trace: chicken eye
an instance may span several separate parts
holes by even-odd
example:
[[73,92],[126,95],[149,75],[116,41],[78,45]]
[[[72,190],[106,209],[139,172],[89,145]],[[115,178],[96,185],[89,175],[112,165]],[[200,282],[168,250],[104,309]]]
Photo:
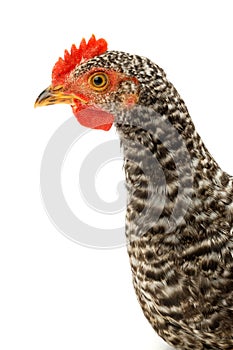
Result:
[[102,73],[96,73],[90,76],[89,80],[88,81],[91,88],[97,91],[103,91],[107,87],[109,82],[108,78],[106,74],[101,72]]

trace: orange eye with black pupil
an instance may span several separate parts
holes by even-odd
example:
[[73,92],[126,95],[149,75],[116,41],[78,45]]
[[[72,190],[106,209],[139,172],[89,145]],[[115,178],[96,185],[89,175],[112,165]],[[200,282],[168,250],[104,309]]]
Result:
[[90,76],[88,81],[91,88],[97,91],[101,91],[105,90],[109,83],[109,81],[108,77],[105,73],[101,72],[97,73],[96,73]]

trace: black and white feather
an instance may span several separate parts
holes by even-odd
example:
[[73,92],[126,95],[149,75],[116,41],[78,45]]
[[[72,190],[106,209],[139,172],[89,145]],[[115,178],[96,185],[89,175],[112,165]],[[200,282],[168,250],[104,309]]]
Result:
[[[125,161],[126,184],[128,192],[128,201],[126,219],[126,233],[134,286],[144,314],[158,334],[174,348],[186,350],[216,349],[228,350],[233,349],[233,179],[221,169],[209,153],[195,129],[185,104],[174,87],[167,79],[163,70],[146,58],[115,51],[110,51],[77,67],[76,75],[95,67],[109,68],[136,78],[139,84],[130,81],[121,85],[119,90],[99,99],[100,106],[114,112],[116,128],[119,134],[124,153]],[[138,92],[139,98],[138,103],[132,108],[123,108],[121,102],[125,91]]]

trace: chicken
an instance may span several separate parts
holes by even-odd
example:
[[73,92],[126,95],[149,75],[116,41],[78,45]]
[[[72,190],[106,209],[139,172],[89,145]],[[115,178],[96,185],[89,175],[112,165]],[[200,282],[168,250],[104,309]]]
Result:
[[196,130],[184,102],[161,68],[146,58],[117,51],[107,51],[107,42],[103,39],[96,40],[94,36],[87,42],[83,39],[78,49],[74,44],[70,53],[66,50],[64,59],[59,58],[52,71],[52,84],[40,94],[34,106],[42,106],[60,103],[66,103],[71,105],[74,115],[81,124],[90,128],[108,130],[114,124],[119,135],[124,154],[124,165],[128,197],[127,201],[126,226],[127,247],[131,265],[134,287],[143,312],[156,332],[170,345],[177,349],[187,350],[192,349],[233,349],[233,178],[221,169],[206,148]]

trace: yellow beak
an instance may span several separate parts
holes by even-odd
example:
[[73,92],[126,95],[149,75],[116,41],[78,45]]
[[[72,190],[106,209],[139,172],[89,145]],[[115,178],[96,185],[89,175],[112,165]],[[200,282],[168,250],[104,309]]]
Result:
[[38,97],[35,102],[34,107],[44,106],[56,104],[73,104],[74,99],[77,99],[84,103],[86,103],[86,101],[75,95],[69,94],[65,94],[63,91],[63,86],[59,85],[54,87],[50,86],[43,91]]

